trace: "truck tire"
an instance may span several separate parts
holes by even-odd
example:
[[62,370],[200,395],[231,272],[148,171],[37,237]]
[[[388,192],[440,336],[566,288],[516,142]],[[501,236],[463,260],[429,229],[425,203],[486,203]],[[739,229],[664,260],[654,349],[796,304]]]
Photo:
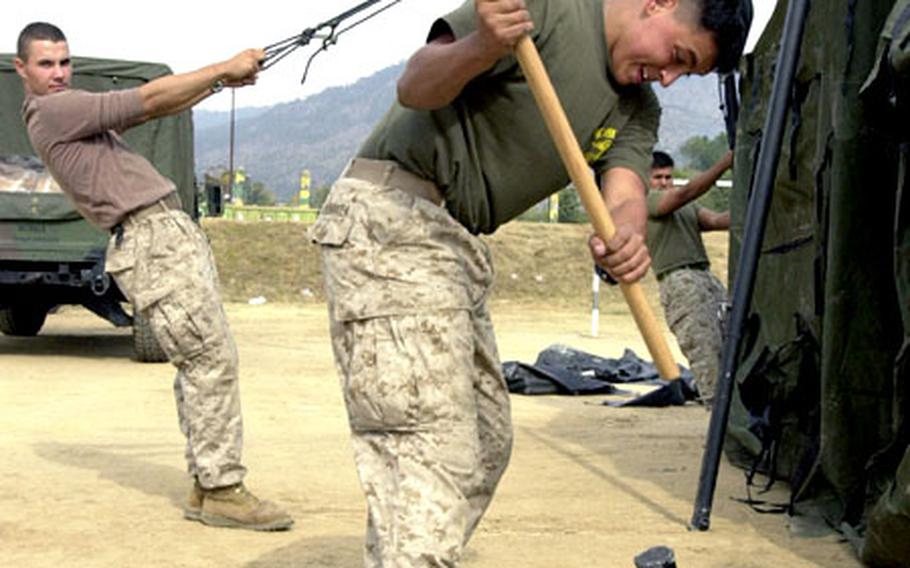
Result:
[[27,306],[9,307],[0,309],[0,332],[6,335],[15,336],[35,336],[40,330],[46,319],[48,308],[41,306]]
[[134,310],[133,321],[133,339],[135,356],[137,361],[153,363],[166,362],[168,358],[160,346],[152,331],[151,327],[147,319]]

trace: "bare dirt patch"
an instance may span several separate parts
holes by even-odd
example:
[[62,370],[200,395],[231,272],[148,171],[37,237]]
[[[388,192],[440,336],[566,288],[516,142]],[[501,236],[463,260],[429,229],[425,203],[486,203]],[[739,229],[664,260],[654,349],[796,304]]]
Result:
[[[188,489],[171,390],[173,370],[168,364],[141,364],[130,361],[130,336],[83,310],[70,308],[52,316],[39,338],[0,338],[0,476],[0,566],[205,567],[358,567],[366,512],[350,454],[345,417],[329,346],[324,305],[268,304],[261,306],[228,304],[228,314],[240,348],[248,481],[254,490],[288,508],[298,522],[290,533],[265,534],[205,527],[182,519],[180,505]],[[846,545],[830,540],[790,539],[782,517],[758,514],[729,498],[744,496],[742,472],[725,465],[721,471],[711,532],[691,533],[686,530],[696,486],[708,414],[697,405],[670,409],[618,409],[601,406],[602,397],[512,397],[516,441],[512,461],[492,506],[467,551],[464,567],[626,567],[637,553],[660,543],[674,548],[680,567],[858,567]],[[606,356],[618,356],[625,346],[645,352],[630,318],[619,313],[602,316],[600,338],[591,338],[588,309],[497,302],[492,307],[502,358],[528,361],[549,344],[562,343]],[[777,489],[768,499],[784,500],[786,495]]]

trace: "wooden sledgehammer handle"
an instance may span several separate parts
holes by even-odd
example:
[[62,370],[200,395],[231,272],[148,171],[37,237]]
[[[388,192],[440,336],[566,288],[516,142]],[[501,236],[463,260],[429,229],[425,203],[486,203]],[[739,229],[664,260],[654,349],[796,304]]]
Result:
[[[516,56],[561,157],[576,188],[597,235],[607,243],[615,233],[615,227],[583,155],[537,50],[529,36],[523,36],[514,49]],[[665,379],[675,379],[679,377],[679,370],[651,310],[641,286],[637,283],[630,284],[620,283],[621,289],[661,377]]]

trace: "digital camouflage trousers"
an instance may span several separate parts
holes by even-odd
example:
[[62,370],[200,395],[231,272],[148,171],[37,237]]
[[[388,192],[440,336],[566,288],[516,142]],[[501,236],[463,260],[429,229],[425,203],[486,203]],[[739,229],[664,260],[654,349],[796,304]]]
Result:
[[238,383],[238,360],[236,348],[221,302],[215,263],[206,237],[200,227],[181,211],[163,209],[137,222],[124,221],[122,235],[112,237],[107,250],[106,267],[137,312],[145,315],[156,339],[177,371],[173,386],[180,428],[187,440],[185,453],[189,472],[205,488],[221,487],[241,482],[246,472],[241,463],[242,439],[242,422]]
[[666,321],[688,362],[698,387],[701,399],[707,403],[713,400],[719,369],[719,361],[722,345],[722,329],[720,317],[720,310],[727,297],[723,284],[708,270],[690,269],[685,268],[673,271],[661,278],[659,285],[660,298]]
[[510,405],[485,300],[494,276],[487,246],[452,219],[443,208],[397,189],[344,177],[335,184],[310,235],[321,248],[333,347],[347,410],[359,476],[368,506],[365,566],[390,568],[457,565],[464,547],[481,518],[508,463],[512,441]]

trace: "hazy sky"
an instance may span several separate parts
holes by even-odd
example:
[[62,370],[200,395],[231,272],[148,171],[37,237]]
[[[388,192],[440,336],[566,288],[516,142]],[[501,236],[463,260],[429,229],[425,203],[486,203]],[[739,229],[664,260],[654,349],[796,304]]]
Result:
[[[14,52],[16,38],[22,27],[31,21],[49,21],[61,27],[67,35],[72,53],[81,56],[105,57],[166,63],[176,72],[188,71],[228,57],[247,47],[260,47],[285,39],[359,4],[362,0],[307,0],[299,2],[264,0],[245,2],[202,0],[153,0],[149,2],[118,2],[102,0],[45,0],[33,3],[21,0],[5,3],[0,26],[0,37],[7,38],[0,51]],[[463,0],[403,0],[375,18],[343,34],[337,43],[315,59],[305,85],[299,83],[308,56],[317,44],[318,40],[292,54],[262,74],[256,86],[238,90],[236,96],[237,107],[269,105],[301,98],[335,85],[347,84],[406,58],[423,43],[432,20],[461,4]],[[750,47],[773,10],[776,0],[753,0],[756,16],[749,43]],[[199,107],[210,110],[224,110],[230,108],[230,94],[226,91],[203,102]]]

